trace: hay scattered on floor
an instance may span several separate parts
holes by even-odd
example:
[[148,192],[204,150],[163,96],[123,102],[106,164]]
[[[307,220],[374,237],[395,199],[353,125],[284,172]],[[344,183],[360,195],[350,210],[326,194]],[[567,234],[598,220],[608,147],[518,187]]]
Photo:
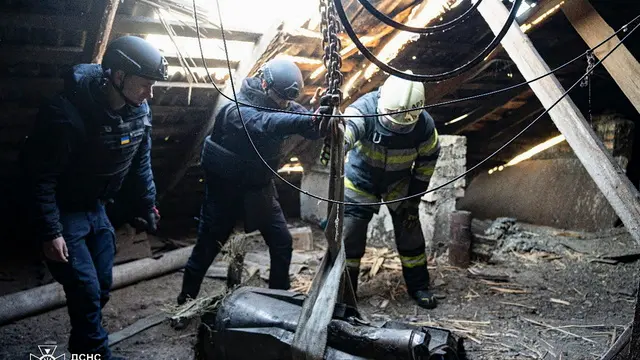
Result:
[[380,248],[366,247],[365,254],[361,260],[360,270],[363,280],[368,280],[376,276],[381,271],[402,271],[400,259],[397,252],[387,248]]
[[207,297],[197,298],[197,299],[188,301],[182,305],[165,305],[164,311],[170,315],[172,320],[198,317],[210,312],[215,312],[227,294],[226,290],[223,294],[219,294]]
[[306,294],[308,293],[310,289],[312,284],[313,278],[315,274],[309,271],[295,275],[291,283],[290,291],[295,292]]

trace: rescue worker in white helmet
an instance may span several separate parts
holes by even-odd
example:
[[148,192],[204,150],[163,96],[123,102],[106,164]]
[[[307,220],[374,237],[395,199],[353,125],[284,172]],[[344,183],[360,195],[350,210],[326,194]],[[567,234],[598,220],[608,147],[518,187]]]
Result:
[[[379,90],[364,95],[346,108],[345,115],[355,116],[347,118],[345,134],[345,151],[349,151],[345,171],[345,201],[364,203],[393,200],[426,191],[441,149],[433,118],[422,107],[425,101],[423,84],[390,76]],[[436,298],[429,290],[429,278],[424,240],[418,217],[419,196],[387,205],[392,217],[397,248],[401,259],[403,274],[409,295],[423,308],[436,308]],[[367,228],[373,214],[379,212],[379,206],[362,206],[346,205],[344,215],[344,227],[343,236],[347,259],[347,268],[352,286],[356,292],[361,259],[365,252]],[[365,114],[380,114],[411,109],[415,110],[392,115],[356,117]]]

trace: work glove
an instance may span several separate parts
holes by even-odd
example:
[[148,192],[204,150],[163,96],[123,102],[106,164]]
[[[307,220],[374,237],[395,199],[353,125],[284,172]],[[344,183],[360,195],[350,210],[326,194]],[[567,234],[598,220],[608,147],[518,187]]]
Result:
[[159,212],[155,206],[147,213],[143,216],[134,218],[133,221],[133,226],[139,231],[145,231],[152,234],[157,231],[157,224],[161,217]]
[[403,227],[408,230],[412,230],[414,228],[419,224],[419,197],[417,201],[412,199],[406,200],[401,204],[399,211],[399,215],[402,222]]
[[338,105],[332,105],[332,96],[328,95],[321,96],[320,105],[314,113],[313,121],[321,136],[328,136],[331,134],[338,134],[339,126],[343,124],[342,118],[336,118],[332,117],[333,113],[334,106]]

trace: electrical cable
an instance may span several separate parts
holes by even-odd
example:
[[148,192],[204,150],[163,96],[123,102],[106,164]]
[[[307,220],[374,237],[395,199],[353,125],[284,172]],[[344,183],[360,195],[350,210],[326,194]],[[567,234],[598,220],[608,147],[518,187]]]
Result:
[[478,0],[461,15],[455,19],[445,23],[421,28],[409,26],[394,20],[392,18],[381,12],[368,0],[358,0],[361,5],[375,17],[380,21],[396,29],[414,33],[424,34],[429,35],[434,34],[437,32],[444,32],[452,29],[467,20],[478,7],[483,0]]
[[[548,108],[511,139],[480,162],[461,174],[450,180],[432,189],[411,195],[388,201],[372,202],[366,203],[338,201],[322,197],[311,193],[299,188],[282,177],[277,171],[270,167],[258,149],[254,142],[242,117],[240,110],[240,104],[237,100],[237,94],[235,88],[235,84],[231,75],[230,82],[234,102],[248,139],[252,146],[254,151],[263,163],[274,175],[290,187],[303,194],[319,200],[341,205],[364,206],[378,206],[405,201],[440,189],[458,180],[479,167],[516,140],[520,136],[559,103],[574,88],[599,65],[615,51],[640,25],[639,23],[625,36],[595,64],[593,68],[587,71]],[[218,0],[216,0],[218,15],[220,19],[220,26],[227,64],[228,70],[231,74],[231,69],[226,39],[223,26],[220,8]],[[198,33],[198,41],[201,45],[197,16],[197,11],[195,7],[195,0],[193,0],[196,23],[196,29]],[[207,70],[208,76],[211,77]],[[626,30],[626,26],[622,28]]]
[[360,41],[351,24],[346,14],[341,0],[334,0],[335,7],[344,29],[358,49],[367,59],[384,71],[390,74],[410,81],[433,82],[439,81],[451,78],[464,72],[483,61],[485,57],[497,47],[515,21],[517,12],[523,0],[513,0],[513,4],[506,21],[501,29],[485,49],[478,54],[471,60],[455,69],[445,72],[437,74],[420,74],[406,73],[380,60]]
[[[437,103],[425,105],[419,108],[408,110],[402,110],[383,113],[355,115],[346,115],[340,114],[332,116],[337,118],[362,117],[394,115],[404,113],[418,109],[425,110],[430,108],[449,105],[483,98],[495,95],[515,89],[532,83],[561,70],[585,56],[589,53],[597,49],[626,29],[634,22],[640,19],[640,14],[632,20],[622,26],[615,32],[609,36],[592,48],[587,50],[581,54],[544,74],[530,80],[499,89],[458,99],[449,100]],[[238,101],[239,104],[245,106],[265,111],[308,116],[309,113],[261,106]],[[208,78],[216,91],[227,100],[234,101],[234,99],[223,93],[213,79],[205,62],[204,68]],[[199,26],[196,27],[201,57],[204,60],[204,55],[200,35]],[[196,18],[196,25],[199,23]],[[229,72],[230,77],[232,72]]]

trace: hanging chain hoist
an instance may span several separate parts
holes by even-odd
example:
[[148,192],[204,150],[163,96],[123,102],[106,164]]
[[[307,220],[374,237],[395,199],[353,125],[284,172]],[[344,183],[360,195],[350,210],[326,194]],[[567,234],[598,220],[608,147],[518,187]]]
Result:
[[[343,83],[344,77],[341,71],[342,63],[342,58],[340,53],[341,47],[341,41],[337,34],[340,28],[340,23],[332,0],[319,0],[319,7],[321,18],[320,28],[322,35],[322,46],[324,51],[323,58],[323,62],[327,71],[325,75],[325,82],[328,86],[326,92],[321,98],[320,105],[331,107],[333,113],[340,104],[343,96],[341,88]],[[330,158],[331,139],[328,135],[324,140],[320,161],[323,166],[328,165]]]
[[586,55],[587,62],[587,66],[586,70],[587,76],[583,78],[580,83],[580,87],[585,88],[583,87],[588,87],[588,101],[589,123],[593,126],[592,105],[592,85],[593,71],[595,66],[596,60],[593,51],[588,51]]

